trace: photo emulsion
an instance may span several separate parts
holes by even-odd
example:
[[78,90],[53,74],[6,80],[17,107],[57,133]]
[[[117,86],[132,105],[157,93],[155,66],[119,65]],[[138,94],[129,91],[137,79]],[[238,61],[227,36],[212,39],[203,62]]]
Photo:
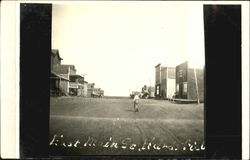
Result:
[[205,62],[203,5],[199,4],[186,5],[161,3],[124,3],[92,3],[70,4],[52,4],[51,54],[50,93],[49,138],[49,151],[52,156],[112,155],[149,155],[186,156],[203,157],[206,149],[205,142],[205,123],[204,119],[205,87]]

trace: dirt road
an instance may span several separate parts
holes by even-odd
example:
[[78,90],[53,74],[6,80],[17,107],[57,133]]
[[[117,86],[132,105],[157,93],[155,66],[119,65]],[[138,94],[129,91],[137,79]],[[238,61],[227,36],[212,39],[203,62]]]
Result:
[[132,99],[117,99],[95,98],[64,97],[60,98],[51,98],[50,121],[50,145],[52,155],[136,155],[160,155],[202,155],[205,149],[204,142],[204,108],[203,104],[177,104],[162,100],[140,100],[139,112],[134,112]]

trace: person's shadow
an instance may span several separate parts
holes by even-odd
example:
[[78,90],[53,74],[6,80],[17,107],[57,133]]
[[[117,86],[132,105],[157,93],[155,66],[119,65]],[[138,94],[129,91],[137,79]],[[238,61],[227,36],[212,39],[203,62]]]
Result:
[[135,111],[132,109],[127,109],[124,111],[133,112]]

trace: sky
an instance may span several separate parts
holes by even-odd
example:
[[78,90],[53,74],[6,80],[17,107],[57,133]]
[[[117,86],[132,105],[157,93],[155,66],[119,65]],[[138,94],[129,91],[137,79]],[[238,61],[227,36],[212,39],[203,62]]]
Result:
[[88,83],[95,83],[96,87],[103,89],[106,96],[128,96],[133,91],[140,91],[143,85],[150,85],[154,86],[155,80],[155,66],[160,63],[164,66],[174,67],[188,60],[190,67],[203,68],[204,64],[204,48],[203,7],[201,4],[193,5],[156,4],[140,3],[125,3],[97,3],[75,4],[53,4],[52,19],[52,48],[59,50],[60,55],[63,59],[61,64],[71,64],[75,65],[78,74],[84,74]]

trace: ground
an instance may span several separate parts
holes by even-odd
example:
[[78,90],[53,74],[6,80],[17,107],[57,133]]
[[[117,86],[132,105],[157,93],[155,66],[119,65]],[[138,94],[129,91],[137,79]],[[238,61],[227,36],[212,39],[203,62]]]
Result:
[[133,107],[133,100],[128,98],[94,98],[72,97],[51,97],[50,114],[50,150],[52,155],[140,155],[200,155],[204,154],[205,147],[204,140],[204,104],[177,104],[165,100],[141,99],[139,106],[139,112],[134,112]]

